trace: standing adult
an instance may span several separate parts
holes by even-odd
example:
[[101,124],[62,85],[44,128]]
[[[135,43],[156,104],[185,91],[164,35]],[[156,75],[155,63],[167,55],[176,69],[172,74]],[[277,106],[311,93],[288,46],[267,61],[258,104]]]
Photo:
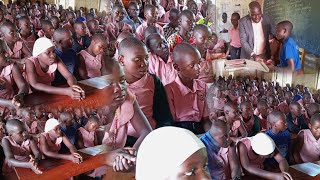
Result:
[[230,42],[229,35],[229,30],[232,26],[232,25],[228,19],[227,13],[224,12],[222,15],[222,20],[218,21],[217,31],[219,36],[219,39],[222,39],[225,43],[229,43]]
[[250,59],[251,57],[255,60],[260,59],[270,59],[271,55],[269,43],[269,35],[275,36],[275,29],[270,18],[267,16],[262,14],[261,6],[258,2],[254,1],[249,4],[250,14],[240,19],[239,24],[240,40],[242,49],[241,52],[241,58]]

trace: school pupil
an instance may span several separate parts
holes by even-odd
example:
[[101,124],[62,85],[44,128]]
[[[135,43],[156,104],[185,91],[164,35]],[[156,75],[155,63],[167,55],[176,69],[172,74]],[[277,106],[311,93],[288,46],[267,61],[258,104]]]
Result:
[[137,133],[137,140],[132,147],[138,149],[141,143],[146,136],[150,133],[152,129],[147,119],[141,110],[134,95],[127,89],[127,83],[125,79],[125,75],[123,69],[116,61],[113,65],[113,70],[111,76],[111,81],[112,83],[110,87],[112,91],[110,97],[107,97],[112,100],[111,104],[112,110],[109,112],[114,116],[110,129],[106,131],[102,141],[103,144],[107,144],[114,149],[119,148],[123,148],[125,144],[127,138],[128,128],[131,124],[133,128]]
[[[83,161],[81,155],[77,154],[77,150],[73,144],[71,144],[69,140],[63,132],[61,132],[60,127],[60,123],[55,119],[48,119],[45,125],[45,128],[43,133],[41,133],[39,141],[39,147],[41,151],[45,156],[53,158],[62,159],[68,160],[73,162],[74,163],[80,163]],[[69,149],[70,153],[71,154],[60,154],[59,152],[62,142]]]
[[316,112],[311,118],[309,125],[309,129],[304,129],[299,131],[297,142],[294,149],[294,157],[295,163],[311,162],[315,162],[320,160],[320,152],[319,148],[320,142],[319,140],[320,136],[319,127],[320,129],[320,114]]
[[39,38],[40,37],[45,37],[49,39],[53,39],[52,38],[54,31],[55,30],[53,25],[51,21],[47,20],[43,20],[42,22],[41,20],[41,30],[39,30],[37,34]]
[[203,82],[197,79],[200,73],[200,68],[199,61],[201,57],[199,51],[189,44],[185,43],[179,43],[174,49],[172,54],[173,58],[173,65],[176,70],[178,75],[174,81],[170,83],[165,86],[168,98],[168,100],[172,116],[173,116],[175,126],[185,128],[191,131],[196,134],[200,134],[204,133],[203,123],[209,120],[208,108],[206,103],[207,85]]
[[[118,61],[123,68],[125,75],[126,82],[128,83],[128,90],[133,93],[136,97],[138,103],[153,129],[158,128],[164,126],[171,125],[173,120],[171,114],[169,106],[167,101],[166,94],[164,87],[158,77],[152,74],[148,74],[148,52],[146,46],[139,40],[135,38],[126,38],[120,43],[119,48],[119,52]],[[149,99],[144,97],[154,97]],[[130,133],[137,134],[134,131]],[[128,131],[130,132],[130,127]]]
[[[26,60],[26,73],[27,79],[33,91],[36,90],[54,94],[67,95],[74,99],[79,99],[84,98],[84,91],[80,87],[76,85],[77,82],[74,76],[69,72],[67,68],[64,64],[59,58],[55,56],[54,51],[55,47],[51,40],[43,37],[38,39],[35,43],[33,51],[33,57]],[[51,83],[54,79],[55,73],[58,70],[67,81],[67,82],[70,87],[55,87],[51,86]]]
[[78,53],[82,50],[87,49],[89,47],[90,43],[90,39],[88,35],[87,34],[86,30],[87,28],[84,22],[75,22],[74,25],[74,29],[75,31],[72,36],[73,40],[73,42],[72,49]]
[[18,21],[19,34],[21,38],[29,50],[32,51],[33,49],[34,43],[37,38],[35,31],[31,28],[31,23],[29,18],[25,16],[23,16],[19,18]]
[[241,175],[240,163],[236,151],[236,143],[231,140],[229,132],[230,131],[230,127],[228,123],[222,120],[212,120],[212,125],[209,131],[200,137],[200,139],[205,145],[207,150],[208,162],[208,170],[210,173],[212,179],[218,179],[216,180],[225,179],[240,179]]
[[[4,173],[10,173],[10,167],[16,167],[29,168],[37,174],[42,174],[42,171],[38,169],[38,164],[42,156],[38,148],[36,143],[33,139],[28,133],[24,125],[20,120],[16,119],[9,119],[6,124],[6,130],[9,136],[5,136],[2,140],[2,146],[6,159],[6,163],[8,163],[4,165]],[[11,173],[14,170],[12,169]]]
[[298,134],[300,130],[304,129],[308,129],[308,126],[302,114],[301,107],[301,105],[297,102],[293,102],[289,105],[289,110],[291,111],[287,114],[286,119],[288,126],[288,130],[291,132],[289,133]]
[[128,6],[127,13],[128,14],[124,16],[123,22],[127,23],[128,24],[132,27],[133,32],[135,32],[138,26],[142,24],[144,21],[143,19],[139,17],[140,6],[137,2],[131,1]]
[[244,125],[248,133],[249,138],[250,137],[255,135],[260,132],[260,125],[259,118],[255,115],[253,113],[253,108],[251,103],[247,101],[245,101],[240,104],[240,106],[241,118],[244,123]]
[[164,36],[166,39],[173,34],[177,32],[178,32],[179,28],[178,25],[179,27],[179,15],[180,11],[178,9],[174,8],[172,8],[169,12],[169,20],[170,22],[164,25],[163,28],[164,32]]
[[99,127],[99,119],[95,116],[91,116],[88,120],[85,126],[81,127],[78,128],[77,132],[78,136],[77,143],[77,147],[79,147],[81,149],[98,145],[98,141],[96,131]]

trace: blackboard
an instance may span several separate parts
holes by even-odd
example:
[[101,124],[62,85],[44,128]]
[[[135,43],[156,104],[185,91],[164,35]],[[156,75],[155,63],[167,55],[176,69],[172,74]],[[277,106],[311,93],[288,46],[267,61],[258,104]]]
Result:
[[299,47],[304,48],[307,52],[315,55],[319,57],[320,55],[320,0],[264,0],[263,10],[265,14],[270,16],[275,24],[284,20],[288,20],[292,22],[294,27],[292,35],[296,41]]

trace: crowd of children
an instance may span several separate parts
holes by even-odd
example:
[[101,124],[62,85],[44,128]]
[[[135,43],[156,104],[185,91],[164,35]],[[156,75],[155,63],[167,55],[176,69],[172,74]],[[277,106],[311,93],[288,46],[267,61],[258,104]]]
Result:
[[[232,13],[230,27],[225,24],[221,25],[221,31],[215,32],[211,1],[203,0],[200,7],[194,0],[188,0],[184,3],[173,0],[152,0],[148,1],[132,0],[127,4],[116,0],[110,12],[96,12],[93,8],[88,12],[82,7],[75,11],[51,4],[41,4],[37,2],[33,5],[19,1],[5,5],[0,2],[0,35],[0,105],[1,117],[0,130],[1,144],[5,157],[3,174],[12,172],[12,167],[31,168],[37,175],[42,173],[37,164],[44,158],[53,158],[69,160],[75,163],[82,163],[83,159],[77,150],[102,144],[106,144],[115,150],[106,154],[106,165],[112,166],[115,171],[131,170],[137,164],[136,174],[138,180],[188,176],[196,175],[205,179],[241,179],[242,175],[273,179],[293,179],[288,172],[289,164],[320,161],[320,91],[313,93],[303,85],[281,87],[278,83],[250,77],[214,77],[212,61],[220,58],[239,59],[241,50],[239,31],[239,13]],[[43,92],[50,94],[66,95],[75,100],[82,100],[86,98],[85,91],[78,85],[78,81],[101,76],[110,75],[110,94],[103,98],[110,99],[110,104],[101,107],[47,108],[42,105],[31,107],[24,107],[24,98],[27,94]],[[296,43],[290,36],[293,26],[288,20],[278,24],[275,37],[289,48],[280,52],[281,66],[295,71],[301,68],[296,59],[297,54],[293,49],[287,50]],[[105,175],[105,168],[101,167],[87,173],[88,176],[95,177]],[[138,151],[137,161],[134,153],[127,149],[119,151],[127,145]],[[152,166],[158,172],[160,167],[163,174],[144,169]],[[160,151],[163,155],[155,157],[150,151]],[[223,23],[227,23],[227,14],[223,14]],[[103,127],[102,135],[98,132],[99,126]],[[208,158],[208,167],[204,166]],[[269,64],[271,69],[276,67]],[[206,169],[210,176],[205,173]]]

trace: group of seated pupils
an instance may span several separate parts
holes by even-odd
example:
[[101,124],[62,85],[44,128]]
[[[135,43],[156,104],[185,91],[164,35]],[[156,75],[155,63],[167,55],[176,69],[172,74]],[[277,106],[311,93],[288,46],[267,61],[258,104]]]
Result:
[[[293,179],[289,173],[289,164],[320,161],[320,91],[313,93],[308,88],[301,85],[281,87],[278,83],[250,77],[214,77],[211,62],[216,59],[227,57],[229,48],[213,31],[211,20],[213,16],[210,3],[203,3],[200,9],[194,0],[188,0],[186,5],[177,4],[176,0],[168,0],[165,7],[157,0],[148,2],[132,1],[125,8],[121,1],[115,1],[110,14],[97,12],[93,9],[88,12],[82,7],[75,11],[58,7],[54,4],[27,3],[17,2],[6,5],[0,3],[0,53],[0,90],[1,122],[0,126],[2,175],[13,173],[13,167],[29,168],[37,174],[45,173],[37,164],[45,158],[62,159],[82,164],[83,159],[77,150],[102,144],[105,144],[115,150],[106,152],[105,165],[113,167],[113,171],[126,171],[135,169],[136,180],[193,179],[240,179],[244,176],[252,176],[268,179]],[[102,97],[111,100],[110,105],[100,107],[48,108],[44,105],[29,107],[24,106],[24,96],[42,91],[49,94],[66,95],[75,100],[86,100],[85,91],[78,85],[77,81],[101,76],[110,75],[112,92],[109,97]],[[107,177],[106,167],[101,167],[84,174],[91,178]],[[239,13],[234,13],[231,18],[235,31],[238,31]],[[290,21],[278,25],[280,29],[290,27]],[[103,126],[103,135],[99,138],[97,130]],[[286,38],[290,36],[290,31],[286,30]]]

